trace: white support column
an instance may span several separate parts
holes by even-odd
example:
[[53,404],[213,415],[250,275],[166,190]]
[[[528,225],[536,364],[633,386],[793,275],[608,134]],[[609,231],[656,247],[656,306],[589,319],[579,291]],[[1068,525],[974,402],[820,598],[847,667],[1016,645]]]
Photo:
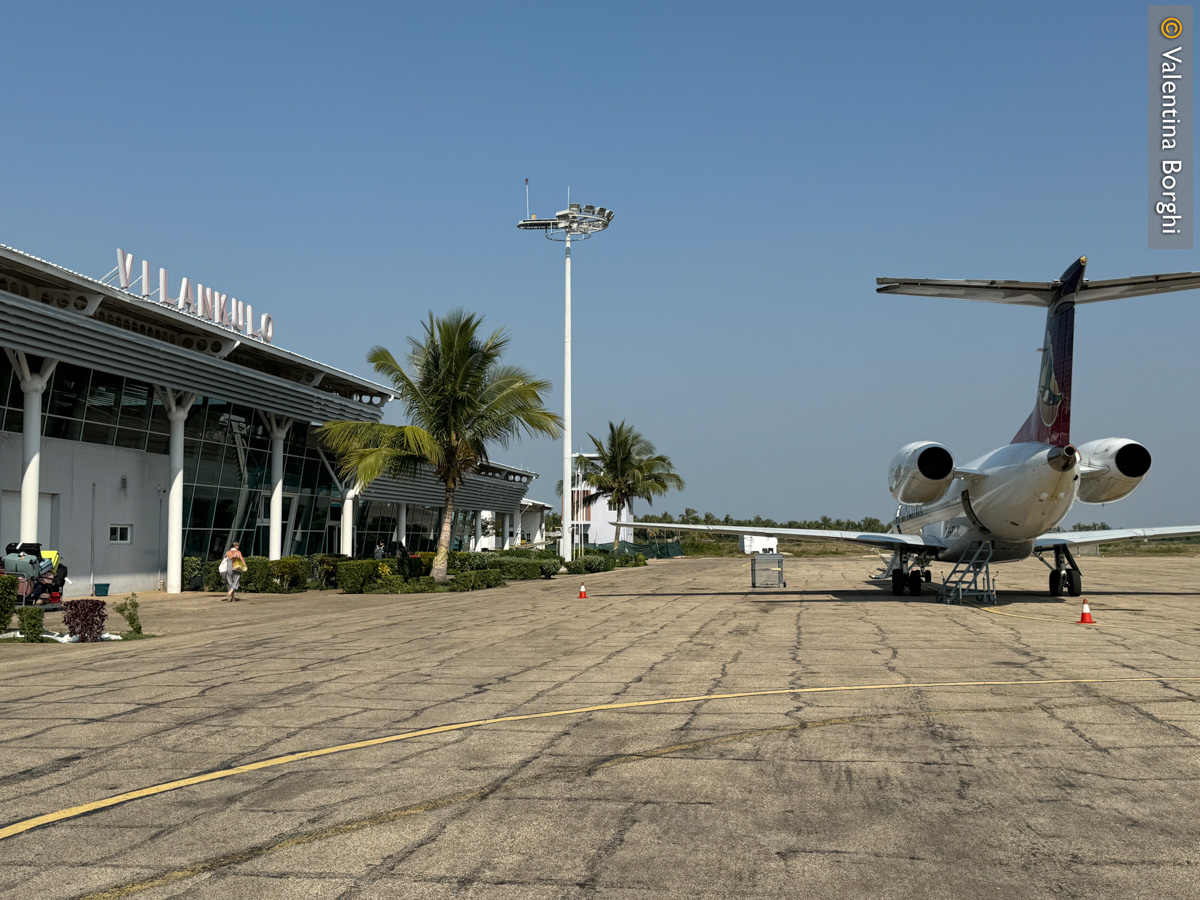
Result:
[[359,491],[357,486],[346,491],[343,496],[341,527],[341,554],[347,556],[354,556],[354,534],[356,515],[356,504]]
[[19,542],[24,543],[36,543],[38,539],[38,513],[40,484],[41,400],[58,360],[44,358],[39,371],[35,373],[30,369],[28,357],[24,352],[5,350],[17,375],[23,392],[24,410],[22,427],[23,437],[23,470],[21,488]]
[[407,547],[407,503],[400,503],[398,506],[397,529],[397,541]]
[[184,425],[191,407],[197,398],[195,394],[178,392],[171,388],[155,386],[166,409],[170,427],[169,446],[169,461],[170,473],[168,503],[167,564],[166,588],[168,593],[180,593],[182,588],[183,528],[183,509]]
[[522,540],[522,528],[523,524],[521,507],[519,505],[513,515],[514,526],[513,531],[513,547],[519,547]]
[[480,551],[483,537],[482,530],[482,520],[483,510],[476,510],[475,514],[474,543],[471,550]]
[[271,486],[269,530],[269,548],[268,559],[273,560],[280,559],[282,554],[283,530],[282,517],[283,501],[284,453],[284,441],[294,420],[286,417],[278,417],[274,414],[261,414],[268,428],[271,443],[270,448],[272,481]]

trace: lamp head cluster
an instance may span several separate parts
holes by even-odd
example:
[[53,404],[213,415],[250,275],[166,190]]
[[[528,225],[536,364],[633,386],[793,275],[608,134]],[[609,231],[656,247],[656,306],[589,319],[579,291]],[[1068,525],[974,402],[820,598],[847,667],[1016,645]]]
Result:
[[519,222],[517,227],[526,230],[542,230],[548,239],[563,241],[569,238],[586,239],[608,227],[614,215],[613,211],[605,208],[571,203],[566,210],[558,211],[553,219],[539,219],[535,216]]

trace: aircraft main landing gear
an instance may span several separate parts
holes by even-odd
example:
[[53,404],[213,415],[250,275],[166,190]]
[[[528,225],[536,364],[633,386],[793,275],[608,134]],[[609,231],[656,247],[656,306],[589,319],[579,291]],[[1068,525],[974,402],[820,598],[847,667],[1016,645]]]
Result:
[[1049,594],[1053,597],[1060,597],[1066,594],[1072,597],[1079,597],[1082,592],[1082,579],[1080,569],[1065,545],[1058,545],[1053,548],[1055,553],[1055,564],[1051,568],[1049,576]]

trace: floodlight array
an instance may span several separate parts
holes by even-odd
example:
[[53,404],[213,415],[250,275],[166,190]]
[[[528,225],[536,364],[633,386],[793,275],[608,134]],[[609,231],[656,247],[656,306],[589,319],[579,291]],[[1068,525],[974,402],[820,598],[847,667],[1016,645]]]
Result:
[[605,208],[571,203],[566,210],[558,211],[553,219],[539,219],[535,215],[518,223],[518,228],[529,230],[542,230],[548,239],[564,241],[570,238],[583,240],[607,228],[613,217],[613,211]]

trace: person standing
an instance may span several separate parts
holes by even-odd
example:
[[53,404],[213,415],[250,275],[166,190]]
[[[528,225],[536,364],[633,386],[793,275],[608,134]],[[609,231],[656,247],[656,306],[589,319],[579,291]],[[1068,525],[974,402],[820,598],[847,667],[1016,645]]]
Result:
[[385,555],[385,542],[380,539],[374,552],[374,560],[382,560]]
[[227,552],[222,566],[224,578],[229,589],[226,601],[232,602],[236,601],[235,593],[239,585],[241,575],[247,568],[245,560],[239,549],[239,543],[235,541]]

